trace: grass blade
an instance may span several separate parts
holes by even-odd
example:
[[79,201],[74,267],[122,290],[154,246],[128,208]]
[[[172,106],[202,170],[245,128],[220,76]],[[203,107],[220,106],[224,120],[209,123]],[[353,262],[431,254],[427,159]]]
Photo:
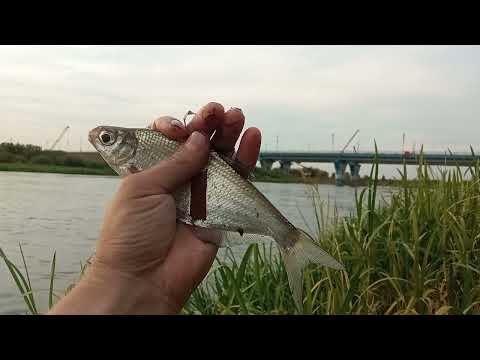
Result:
[[49,309],[51,309],[53,305],[53,288],[55,272],[56,258],[56,252],[55,250],[53,257],[52,263],[51,266],[50,278],[49,297]]

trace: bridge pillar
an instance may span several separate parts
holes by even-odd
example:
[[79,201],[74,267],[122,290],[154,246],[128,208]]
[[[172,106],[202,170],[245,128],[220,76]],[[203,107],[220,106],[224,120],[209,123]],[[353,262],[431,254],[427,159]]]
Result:
[[274,161],[272,160],[260,160],[261,169],[270,171],[272,168]]
[[355,162],[351,162],[350,164],[349,162],[350,171],[352,180],[354,183],[360,180],[360,169],[361,165],[360,164]]
[[344,177],[345,171],[347,164],[345,161],[340,160],[336,160],[334,163],[335,169],[335,174],[336,186],[344,186]]
[[289,161],[280,161],[280,166],[281,170],[284,175],[288,175],[290,171],[291,167],[291,162]]

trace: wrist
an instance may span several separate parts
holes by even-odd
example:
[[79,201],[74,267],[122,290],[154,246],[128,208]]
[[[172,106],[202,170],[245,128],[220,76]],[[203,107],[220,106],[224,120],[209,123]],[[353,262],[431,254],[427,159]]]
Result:
[[95,261],[87,271],[78,284],[48,312],[55,315],[66,314],[90,314],[94,315],[107,314],[176,314],[179,310],[157,287],[146,280],[127,273],[110,268]]

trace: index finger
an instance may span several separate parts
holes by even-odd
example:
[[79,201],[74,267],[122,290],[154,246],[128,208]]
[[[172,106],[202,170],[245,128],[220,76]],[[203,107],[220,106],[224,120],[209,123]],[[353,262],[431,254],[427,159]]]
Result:
[[205,134],[210,138],[211,136],[224,120],[225,113],[224,108],[221,104],[214,102],[210,102],[199,110],[187,126],[187,131],[190,133],[197,131],[201,132]]

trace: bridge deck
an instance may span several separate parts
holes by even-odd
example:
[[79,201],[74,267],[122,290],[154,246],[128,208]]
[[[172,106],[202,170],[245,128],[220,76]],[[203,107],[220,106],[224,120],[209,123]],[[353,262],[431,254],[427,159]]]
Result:
[[379,163],[390,164],[402,164],[404,163],[413,165],[419,163],[422,157],[427,164],[434,165],[454,165],[465,166],[472,165],[480,160],[480,156],[469,154],[452,154],[436,153],[412,154],[408,153],[404,154],[400,153],[380,153],[376,154],[372,152],[354,153],[324,152],[261,152],[259,158],[261,160],[296,162],[324,163],[333,162],[339,160],[347,162],[370,164],[374,162],[377,155]]

